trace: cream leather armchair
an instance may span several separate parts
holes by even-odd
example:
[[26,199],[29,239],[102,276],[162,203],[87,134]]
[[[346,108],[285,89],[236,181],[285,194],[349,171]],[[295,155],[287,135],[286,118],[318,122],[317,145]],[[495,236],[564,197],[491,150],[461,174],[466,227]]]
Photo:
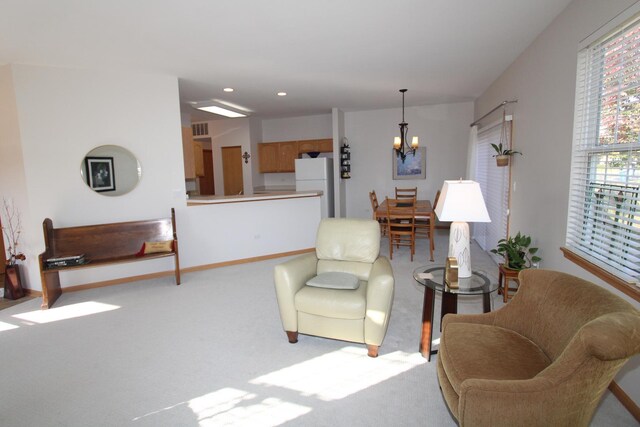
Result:
[[[380,229],[377,221],[357,219],[331,219],[321,220],[317,234],[315,252],[292,259],[275,267],[274,276],[276,292],[283,327],[291,343],[297,343],[298,333],[367,344],[369,356],[376,357],[387,330],[394,294],[394,279],[391,266],[387,258],[379,256],[380,242]],[[347,273],[357,277],[357,289],[338,289],[331,287],[318,287],[306,285],[309,280],[321,274],[330,272]]]

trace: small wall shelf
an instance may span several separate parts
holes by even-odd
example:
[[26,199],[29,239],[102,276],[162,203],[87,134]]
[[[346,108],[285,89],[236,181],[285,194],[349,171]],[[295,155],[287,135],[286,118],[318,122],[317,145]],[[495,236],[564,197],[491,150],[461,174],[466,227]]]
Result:
[[350,179],[350,149],[345,137],[345,141],[340,149],[340,156],[341,178],[344,179]]

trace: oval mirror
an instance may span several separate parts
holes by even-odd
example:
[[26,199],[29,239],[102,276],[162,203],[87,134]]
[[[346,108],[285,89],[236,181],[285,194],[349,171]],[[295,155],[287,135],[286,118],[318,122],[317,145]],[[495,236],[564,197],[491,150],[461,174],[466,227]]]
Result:
[[106,196],[117,196],[125,194],[134,189],[138,183],[141,177],[141,166],[136,157],[129,151],[123,147],[112,145],[104,145],[93,149],[84,157],[80,170],[82,179],[89,188],[96,192]]

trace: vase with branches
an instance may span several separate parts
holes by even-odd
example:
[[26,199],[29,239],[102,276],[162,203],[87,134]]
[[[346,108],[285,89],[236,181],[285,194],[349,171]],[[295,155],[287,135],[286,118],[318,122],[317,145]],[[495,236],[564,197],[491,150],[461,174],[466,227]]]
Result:
[[20,271],[17,261],[23,261],[27,259],[24,253],[18,251],[22,229],[21,219],[19,211],[13,202],[4,198],[0,212],[0,223],[2,230],[3,238],[6,243],[6,254],[8,257],[5,262],[5,280],[3,298],[13,300],[21,298],[26,294],[21,284]]
[[6,250],[8,257],[6,260],[6,265],[14,265],[19,260],[23,261],[27,259],[24,253],[18,251],[18,248],[22,231],[21,216],[19,211],[13,202],[3,198],[2,211],[2,230],[6,244]]

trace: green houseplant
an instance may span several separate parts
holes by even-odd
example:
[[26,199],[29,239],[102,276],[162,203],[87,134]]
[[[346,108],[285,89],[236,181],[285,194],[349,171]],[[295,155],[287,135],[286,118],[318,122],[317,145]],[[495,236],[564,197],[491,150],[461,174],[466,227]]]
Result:
[[503,256],[505,260],[505,267],[516,270],[520,270],[531,267],[532,263],[536,263],[542,260],[539,256],[535,255],[539,249],[531,246],[531,237],[518,232],[515,237],[510,237],[506,239],[500,239],[498,242],[497,248],[491,250],[492,253]]
[[503,147],[501,142],[497,145],[492,143],[491,145],[496,152],[497,153],[492,157],[496,157],[497,166],[508,166],[510,157],[516,154],[522,155],[521,152],[509,149]]

